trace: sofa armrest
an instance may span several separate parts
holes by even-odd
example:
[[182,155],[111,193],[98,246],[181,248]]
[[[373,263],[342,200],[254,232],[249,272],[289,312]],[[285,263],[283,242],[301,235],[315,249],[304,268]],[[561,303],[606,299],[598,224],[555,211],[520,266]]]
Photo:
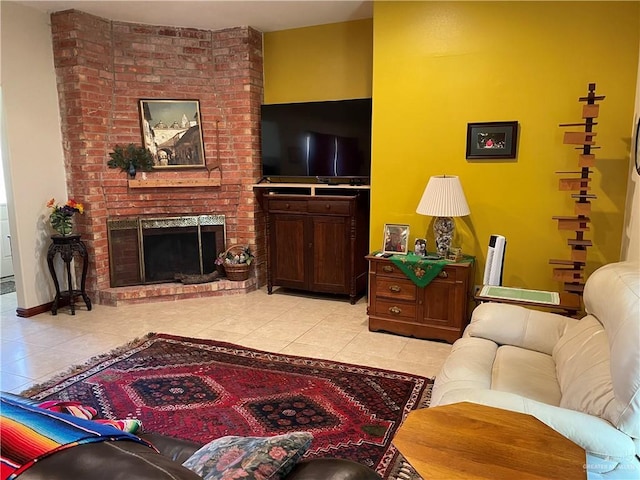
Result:
[[477,337],[493,341],[500,345],[511,345],[551,355],[554,347],[557,342],[570,326],[577,324],[578,320],[557,314],[535,310],[515,305],[495,303],[484,303],[475,308],[473,312],[471,322],[465,330],[464,336]]
[[632,464],[637,463],[635,447],[633,440],[603,419],[580,412],[546,404],[511,393],[492,390],[464,389],[446,391],[441,399],[439,405],[462,402],[466,401],[531,415],[600,459],[612,469],[619,464]]
[[126,440],[121,440],[85,444],[79,445],[59,451],[42,459],[18,476],[19,480],[202,480],[201,477],[165,456],[142,444]]

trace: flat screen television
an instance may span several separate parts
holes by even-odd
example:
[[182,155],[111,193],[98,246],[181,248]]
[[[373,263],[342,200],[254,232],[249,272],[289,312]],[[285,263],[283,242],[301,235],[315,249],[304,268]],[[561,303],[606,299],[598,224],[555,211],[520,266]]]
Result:
[[261,105],[261,130],[263,178],[269,181],[279,182],[340,183],[369,184],[371,157],[371,119],[372,103],[370,98],[346,100],[281,104]]

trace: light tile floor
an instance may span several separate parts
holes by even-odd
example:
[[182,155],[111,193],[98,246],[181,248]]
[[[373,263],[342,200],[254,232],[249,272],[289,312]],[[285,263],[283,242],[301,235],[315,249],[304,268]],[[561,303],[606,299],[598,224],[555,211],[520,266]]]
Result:
[[264,288],[247,294],[113,307],[97,305],[89,313],[83,304],[73,317],[67,307],[60,309],[57,316],[46,313],[28,318],[16,317],[16,293],[0,295],[0,390],[18,393],[93,357],[107,352],[149,332],[163,333],[224,341],[268,351],[327,359],[435,377],[451,348],[449,344],[368,331],[367,302],[363,297],[353,306],[346,300],[304,295],[279,289],[269,296]]

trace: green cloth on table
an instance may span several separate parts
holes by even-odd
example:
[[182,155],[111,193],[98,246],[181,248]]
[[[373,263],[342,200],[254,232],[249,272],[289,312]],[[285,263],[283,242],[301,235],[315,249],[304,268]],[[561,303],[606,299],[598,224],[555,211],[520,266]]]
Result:
[[[424,288],[443,270],[445,266],[456,262],[454,262],[444,259],[428,259],[410,252],[405,255],[392,255],[389,259],[410,279],[420,288]],[[464,256],[460,263],[473,261],[473,257]]]

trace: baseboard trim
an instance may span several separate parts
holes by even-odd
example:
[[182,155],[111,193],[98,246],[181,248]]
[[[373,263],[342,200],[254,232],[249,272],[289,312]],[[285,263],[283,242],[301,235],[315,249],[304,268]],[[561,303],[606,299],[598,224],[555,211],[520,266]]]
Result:
[[[16,314],[18,317],[27,318],[43,313],[51,311],[51,308],[54,302],[48,302],[48,303],[33,307],[29,308],[20,308],[20,307],[16,309]],[[58,308],[64,307],[69,305],[69,298],[64,298],[59,301]]]

